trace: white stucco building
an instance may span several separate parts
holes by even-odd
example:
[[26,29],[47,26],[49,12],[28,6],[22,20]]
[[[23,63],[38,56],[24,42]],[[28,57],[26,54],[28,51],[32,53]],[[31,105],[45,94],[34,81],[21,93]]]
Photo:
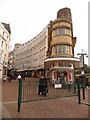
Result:
[[0,23],[0,79],[3,79],[1,78],[6,79],[7,77],[7,73],[8,59],[9,46],[10,40],[10,35],[11,33],[9,24],[4,23]]

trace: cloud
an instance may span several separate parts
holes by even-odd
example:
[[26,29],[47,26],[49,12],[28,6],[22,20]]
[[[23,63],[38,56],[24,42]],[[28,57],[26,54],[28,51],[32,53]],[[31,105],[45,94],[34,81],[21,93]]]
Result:
[[9,1],[10,0],[0,0],[0,8],[1,8],[7,5]]

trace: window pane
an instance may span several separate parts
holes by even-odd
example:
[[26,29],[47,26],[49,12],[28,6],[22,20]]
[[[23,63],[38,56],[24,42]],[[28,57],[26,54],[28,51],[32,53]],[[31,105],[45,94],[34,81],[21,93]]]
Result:
[[64,16],[64,13],[62,13],[62,16]]
[[57,33],[57,29],[54,30],[54,34],[56,37]]
[[53,47],[52,48],[52,52],[53,56],[55,54],[71,54],[72,52],[70,48],[72,48],[70,46],[66,45],[58,45]]
[[58,35],[65,35],[63,34],[67,35],[70,35],[71,37],[71,30],[66,28],[59,28],[54,30],[54,34],[55,36]]
[[69,54],[70,50],[70,48],[71,47],[67,46],[67,52],[65,53]]
[[70,54],[70,46],[64,45],[57,45],[59,46],[55,46],[52,51],[54,54]]

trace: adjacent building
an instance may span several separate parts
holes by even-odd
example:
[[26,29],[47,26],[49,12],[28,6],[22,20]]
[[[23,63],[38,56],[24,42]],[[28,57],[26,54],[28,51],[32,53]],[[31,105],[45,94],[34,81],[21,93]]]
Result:
[[7,72],[8,62],[8,54],[9,50],[10,36],[11,32],[10,27],[10,25],[5,23],[0,23],[0,79],[4,78],[2,79],[6,80],[7,76]]
[[13,69],[14,67],[14,51],[10,51],[8,57],[8,69]]
[[15,70],[15,63],[16,63],[15,59],[16,61],[15,57],[15,53],[17,49],[18,49],[21,44],[19,43],[15,44],[15,45],[13,50],[9,52],[8,59],[8,69],[10,70],[14,69],[12,70]]
[[31,76],[35,76],[39,74],[40,74],[40,75],[44,73],[45,69],[44,68],[44,60],[46,57],[47,46],[48,38],[48,27],[45,27],[42,32],[41,32],[35,37],[31,40],[25,43],[20,45],[18,49],[16,50],[15,55],[15,68],[18,72],[22,72],[26,73],[25,72]]
[[73,37],[73,26],[72,21],[71,10],[68,8],[62,8],[64,9],[60,9],[57,13],[57,19],[53,20],[55,21],[50,21],[50,23],[35,37],[29,41],[25,43],[20,45],[18,49],[16,50],[15,55],[15,69],[19,72],[21,72],[26,75],[34,76],[46,74],[47,76],[48,77],[54,81],[57,81],[63,78],[63,80],[68,81],[66,82],[71,81],[71,83],[74,79],[74,69],[76,65],[76,63],[79,63],[79,59],[75,58],[74,55],[74,49],[76,42],[76,37]]

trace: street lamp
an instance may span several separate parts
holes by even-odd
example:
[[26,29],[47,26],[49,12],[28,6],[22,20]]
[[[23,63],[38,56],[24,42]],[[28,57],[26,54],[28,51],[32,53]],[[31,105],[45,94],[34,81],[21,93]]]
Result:
[[[83,93],[82,91],[83,95],[83,99],[85,99],[85,89],[86,81],[86,77],[84,71],[84,56],[86,55],[87,58],[88,56],[86,51],[82,49],[82,53],[79,53],[76,55],[80,55],[81,61],[80,59],[82,72],[81,75],[82,73],[81,79],[82,77],[82,89]],[[84,52],[83,53],[83,51],[84,51]]]
[[84,50],[85,54],[86,52],[86,57],[88,57],[88,56],[87,52],[83,49],[82,50],[82,54]]
[[[87,58],[88,57],[87,52],[83,49],[82,48],[82,53],[78,53],[77,55],[80,55],[81,61],[80,59],[81,65],[81,67],[84,68],[84,58],[85,54]],[[84,52],[83,53],[83,51],[84,51]]]

